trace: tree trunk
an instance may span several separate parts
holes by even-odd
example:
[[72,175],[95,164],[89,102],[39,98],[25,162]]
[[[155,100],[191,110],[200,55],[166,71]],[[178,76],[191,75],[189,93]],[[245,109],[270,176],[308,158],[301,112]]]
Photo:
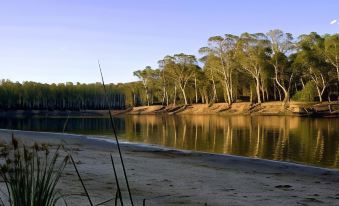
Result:
[[266,100],[269,100],[269,97],[268,88],[265,89],[266,95]]
[[197,105],[198,101],[198,95],[197,86],[197,82],[196,75],[194,79],[195,87],[195,102]]
[[224,83],[225,83],[225,92],[227,100],[227,102],[230,106],[232,103],[231,96],[230,95],[229,86],[226,81],[226,79]]
[[234,98],[233,93],[233,87],[232,80],[233,82],[232,73],[230,73],[229,76],[229,87],[230,95],[231,103],[233,103],[236,98]]
[[212,76],[213,90],[213,97],[212,102],[218,102],[218,98],[217,93],[215,81],[213,75]]
[[265,92],[264,83],[262,79],[261,79],[260,83],[261,81],[260,87],[261,89],[262,101],[265,102]]
[[220,55],[220,58],[223,70],[224,82],[225,86],[224,87],[226,91],[225,91],[227,99],[227,100],[225,99],[230,106],[232,104],[232,100],[230,91],[231,85],[229,77],[227,74],[227,72],[225,66],[224,61],[222,57],[222,52]]
[[320,104],[322,101],[322,95],[319,87],[317,86],[316,86],[318,94]]
[[150,106],[149,96],[147,87],[145,87],[146,96],[147,106]]
[[187,99],[185,91],[185,88],[184,87],[180,85],[180,88],[182,92],[184,99],[185,105],[188,105]]
[[255,77],[256,84],[256,88],[257,98],[258,103],[262,103],[261,99],[260,88],[260,81],[259,77]]
[[277,96],[276,93],[277,89],[275,81],[273,81],[273,87],[274,91],[273,89],[274,93],[273,94],[275,102],[277,100]]
[[[275,81],[279,87],[283,90],[284,94],[283,106],[285,106],[289,100],[289,88],[287,89],[279,82],[277,74],[276,73]],[[292,77],[291,75],[290,82],[291,82]]]
[[166,92],[166,106],[170,105],[169,104],[169,98],[167,90]]
[[204,104],[205,102],[204,92],[202,91],[200,92],[201,98],[201,103]]
[[210,100],[209,101],[209,96],[206,91],[204,92],[205,102],[207,104],[209,104]]
[[175,84],[174,91],[174,104],[173,102],[174,106],[176,106],[177,90],[177,88]]
[[302,84],[303,90],[305,86],[305,85],[303,80],[301,76],[300,80]]

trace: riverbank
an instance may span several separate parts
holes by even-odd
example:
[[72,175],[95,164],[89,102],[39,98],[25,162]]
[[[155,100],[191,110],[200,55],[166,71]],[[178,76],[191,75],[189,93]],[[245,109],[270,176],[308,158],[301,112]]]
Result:
[[249,102],[241,102],[237,103],[233,103],[231,106],[226,103],[216,103],[212,105],[202,104],[195,104],[183,106],[167,106],[167,107],[159,105],[151,106],[145,106],[135,107],[130,111],[126,112],[129,114],[164,114],[162,113],[171,114],[188,114],[192,115],[197,114],[207,114],[230,115],[273,115],[280,116],[284,115],[293,116],[303,116],[332,117],[339,117],[339,102],[323,103],[313,103],[291,102],[285,107],[282,106],[282,102],[267,102],[259,104],[252,104]]
[[[214,103],[213,105],[203,104],[179,105],[175,106],[171,105],[167,106],[157,105],[132,107],[122,110],[113,110],[111,111],[113,115],[121,115],[125,114],[136,115],[143,115],[166,114],[172,115],[177,114],[202,115],[259,115],[263,116],[267,115],[272,116],[299,116],[322,117],[339,117],[339,102],[326,102],[322,103],[314,102],[291,102],[285,107],[283,107],[282,102],[266,102],[259,104],[252,104],[249,102],[238,102],[231,105],[224,103]],[[76,111],[60,110],[0,110],[0,117],[24,117],[31,116],[54,117],[65,117],[69,116],[74,117],[108,117],[108,110],[80,110]]]
[[[245,205],[339,205],[339,171],[295,164],[248,158],[225,155],[215,155],[204,153],[181,151],[142,145],[123,143],[122,149],[133,195],[137,205],[141,205],[142,198],[146,198],[146,205],[205,205]],[[72,151],[75,160],[89,192],[96,204],[112,197],[115,187],[109,153],[113,152],[116,162],[117,159],[115,142],[79,135],[48,133],[13,131],[18,140],[30,145],[34,142],[47,143],[51,145],[64,144],[67,150]],[[72,166],[68,165],[65,170],[61,183],[58,187],[65,194],[83,193],[82,189]],[[66,198],[70,205],[87,205],[86,198],[80,198],[76,196]],[[10,141],[12,130],[0,130],[0,141]],[[127,194],[124,186],[123,195],[127,199]],[[106,205],[112,205],[111,201]]]

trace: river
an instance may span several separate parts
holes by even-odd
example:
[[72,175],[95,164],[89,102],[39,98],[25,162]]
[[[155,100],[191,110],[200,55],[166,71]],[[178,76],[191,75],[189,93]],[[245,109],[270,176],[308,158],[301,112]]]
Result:
[[[282,161],[286,161],[329,168],[339,168],[339,118],[314,118],[271,116],[229,116],[207,115],[122,115],[114,118],[118,134],[120,138],[126,141],[141,143],[158,145],[173,148],[222,154],[228,154]],[[38,131],[61,132],[65,128],[67,133],[98,135],[102,135],[108,138],[112,138],[109,119],[100,117],[85,117],[69,118],[65,127],[66,118],[36,117],[26,117],[6,118],[2,117],[0,120],[0,128]]]

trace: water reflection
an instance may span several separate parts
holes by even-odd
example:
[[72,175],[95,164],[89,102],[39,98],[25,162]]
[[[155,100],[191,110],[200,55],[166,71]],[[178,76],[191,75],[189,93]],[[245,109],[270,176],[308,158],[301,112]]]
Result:
[[171,116],[167,117],[151,116],[130,116],[124,119],[125,125],[123,137],[132,141],[156,144],[183,149],[248,156],[276,160],[280,160],[298,162],[329,167],[339,167],[339,119],[313,119],[293,117],[254,117],[238,116],[232,117],[210,116]]
[[[339,119],[316,119],[293,117],[258,117],[238,116],[228,117],[208,115],[202,116],[194,115],[177,116],[131,115],[114,118],[115,120],[119,136],[129,141],[161,145],[168,147],[191,150],[255,157],[282,161],[290,161],[321,166],[339,168]],[[6,128],[45,131],[61,131],[66,120],[62,118],[30,118],[28,119],[0,119],[0,128]],[[75,133],[108,135],[111,134],[109,121],[105,118],[73,118],[68,121],[67,131]]]

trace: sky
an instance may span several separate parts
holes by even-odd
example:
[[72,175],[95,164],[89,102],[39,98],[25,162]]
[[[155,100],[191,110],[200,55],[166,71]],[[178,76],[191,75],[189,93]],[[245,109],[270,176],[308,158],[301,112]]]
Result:
[[232,0],[148,0],[37,0],[0,0],[0,79],[9,79],[13,81],[33,81],[45,83],[57,83],[72,82],[91,83],[100,81],[100,75],[96,61],[100,60],[106,82],[111,83],[128,82],[138,80],[133,75],[133,71],[145,68],[147,65],[157,68],[157,62],[165,56],[183,52],[199,57],[198,48],[206,46],[208,37],[230,33],[238,35],[244,32],[267,32],[272,29],[280,29],[296,36],[314,31],[320,34],[330,33],[339,33],[339,0]]

